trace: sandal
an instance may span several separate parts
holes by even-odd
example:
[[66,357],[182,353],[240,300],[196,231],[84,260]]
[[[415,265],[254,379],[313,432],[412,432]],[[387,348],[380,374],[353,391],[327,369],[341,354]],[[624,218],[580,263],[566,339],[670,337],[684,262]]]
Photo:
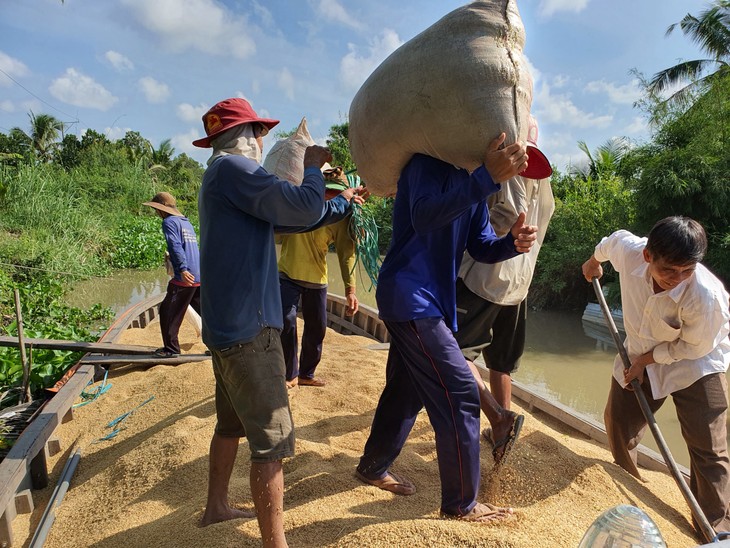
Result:
[[372,480],[363,475],[360,471],[356,470],[355,474],[357,478],[366,483],[395,494],[404,496],[413,495],[416,491],[415,486],[407,479],[392,472],[387,472],[383,478]]
[[469,513],[460,516],[441,512],[441,517],[447,519],[451,519],[469,522],[489,522],[506,519],[512,516],[514,509],[507,507],[500,507],[486,503],[477,503]]
[[326,385],[325,381],[315,378],[311,378],[298,377],[298,385],[303,386],[322,387]]

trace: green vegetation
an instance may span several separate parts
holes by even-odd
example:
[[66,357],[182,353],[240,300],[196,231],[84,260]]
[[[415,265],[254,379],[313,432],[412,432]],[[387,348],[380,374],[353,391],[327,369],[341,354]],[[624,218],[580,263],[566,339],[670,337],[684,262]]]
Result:
[[[166,190],[176,196],[181,210],[197,218],[197,193],[202,177],[203,167],[182,153],[173,159],[174,150],[167,139],[156,149],[137,132],[128,132],[123,139],[115,142],[90,129],[79,139],[71,134],[59,141],[62,125],[51,116],[30,114],[30,131],[14,128],[6,135],[0,133],[0,330],[4,334],[17,336],[12,289],[19,288],[26,336],[78,340],[93,340],[96,334],[110,319],[110,312],[98,306],[86,311],[63,305],[63,294],[73,281],[86,277],[107,275],[112,268],[154,268],[161,265],[165,246],[158,217],[141,204],[159,191]],[[36,392],[53,384],[79,356],[68,352],[34,351],[31,389]],[[19,351],[0,347],[0,393],[8,404],[15,399],[22,374]]]

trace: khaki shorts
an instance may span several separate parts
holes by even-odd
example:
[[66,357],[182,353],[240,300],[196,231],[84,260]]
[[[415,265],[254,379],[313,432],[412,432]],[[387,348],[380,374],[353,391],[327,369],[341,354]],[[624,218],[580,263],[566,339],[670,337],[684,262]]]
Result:
[[263,463],[274,462],[293,455],[295,442],[293,423],[285,380],[285,364],[278,330],[266,327],[252,341],[221,350],[211,350],[216,384],[216,409],[217,421],[215,432],[222,437],[247,437],[251,452],[251,461]]

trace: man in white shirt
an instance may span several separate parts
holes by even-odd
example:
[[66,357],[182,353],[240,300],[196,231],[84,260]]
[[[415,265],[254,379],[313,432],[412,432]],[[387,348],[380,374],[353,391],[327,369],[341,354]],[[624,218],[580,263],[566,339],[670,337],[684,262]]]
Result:
[[706,517],[717,531],[730,531],[730,461],[728,457],[726,424],[727,404],[727,388],[726,373],[730,356],[728,294],[720,281],[701,264],[707,247],[706,233],[698,222],[684,217],[668,217],[656,223],[647,238],[640,238],[624,230],[617,231],[597,244],[593,256],[581,267],[586,280],[602,276],[601,262],[610,261],[620,278],[624,324],[626,331],[625,346],[632,366],[625,370],[619,355],[615,358],[612,383],[604,416],[609,443],[615,462],[640,479],[636,462],[637,448],[645,432],[647,424],[635,396],[627,386],[634,378],[639,380],[652,411],[656,412],[671,393],[690,457],[690,487]]

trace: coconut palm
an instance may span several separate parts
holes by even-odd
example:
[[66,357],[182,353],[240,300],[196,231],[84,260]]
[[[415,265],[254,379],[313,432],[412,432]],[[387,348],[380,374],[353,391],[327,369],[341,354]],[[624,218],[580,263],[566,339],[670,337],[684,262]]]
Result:
[[171,139],[165,139],[160,144],[158,148],[152,150],[151,159],[151,164],[150,169],[154,169],[167,168],[171,163],[175,150],[171,143]]
[[590,179],[597,180],[616,175],[620,162],[631,149],[631,142],[625,137],[615,137],[608,140],[600,146],[592,154],[585,141],[578,141],[578,148],[587,155],[588,165],[572,166],[568,170],[571,175],[579,177],[584,180]]
[[678,23],[670,25],[665,33],[668,37],[677,27],[706,53],[710,58],[681,62],[654,75],[647,88],[651,93],[656,94],[678,84],[689,83],[671,95],[665,102],[681,107],[687,106],[695,93],[703,93],[715,79],[730,74],[730,0],[714,0],[708,9],[695,16],[688,14]]
[[31,132],[30,136],[37,155],[42,161],[51,161],[52,155],[58,144],[59,137],[62,133],[64,128],[63,122],[48,114],[42,114],[36,115],[31,111],[29,115],[31,122]]

